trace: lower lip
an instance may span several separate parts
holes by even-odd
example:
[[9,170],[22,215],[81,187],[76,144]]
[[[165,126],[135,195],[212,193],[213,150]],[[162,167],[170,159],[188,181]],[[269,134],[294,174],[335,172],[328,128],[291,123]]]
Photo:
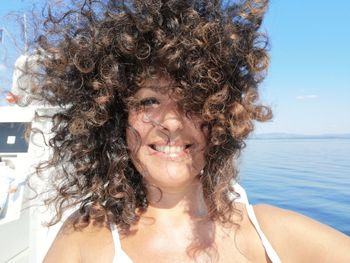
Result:
[[186,149],[180,152],[176,153],[167,153],[158,151],[149,146],[150,151],[150,155],[156,156],[159,157],[163,159],[170,160],[181,160],[186,158],[189,157],[190,153],[190,148],[186,148]]

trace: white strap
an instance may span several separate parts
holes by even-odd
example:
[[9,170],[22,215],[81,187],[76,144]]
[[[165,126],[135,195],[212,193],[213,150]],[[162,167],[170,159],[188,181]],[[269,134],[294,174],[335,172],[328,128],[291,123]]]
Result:
[[111,230],[114,243],[115,254],[117,254],[117,251],[121,251],[121,245],[119,235],[115,225],[112,222],[110,225]]
[[247,209],[248,215],[258,234],[261,240],[267,254],[272,263],[281,263],[281,261],[279,257],[262,231],[257,220],[254,210],[252,206],[253,205],[246,205]]
[[234,202],[238,202],[243,203],[247,205],[249,204],[246,192],[245,191],[238,183],[235,183],[233,186],[234,190],[238,195],[239,193],[239,197],[235,198],[234,201]]
[[[115,253],[113,261],[113,263],[119,262],[117,263],[133,263],[129,256],[122,250],[121,244],[118,231],[116,227],[112,222],[110,225],[110,226],[114,243],[114,247]],[[117,258],[118,256],[118,260]]]

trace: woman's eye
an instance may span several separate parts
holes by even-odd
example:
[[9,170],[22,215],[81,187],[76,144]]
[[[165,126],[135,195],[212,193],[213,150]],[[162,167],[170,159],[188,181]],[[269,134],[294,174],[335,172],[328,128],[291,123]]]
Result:
[[140,100],[139,105],[142,107],[150,107],[159,105],[161,103],[158,100],[158,99],[151,97],[153,98],[147,98]]

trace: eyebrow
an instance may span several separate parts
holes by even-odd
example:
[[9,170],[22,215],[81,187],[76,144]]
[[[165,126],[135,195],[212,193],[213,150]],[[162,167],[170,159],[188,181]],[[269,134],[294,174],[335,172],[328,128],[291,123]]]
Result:
[[150,84],[142,87],[143,88],[149,89],[156,92],[160,92],[161,94],[165,93],[164,94],[168,92],[173,86],[171,86],[167,84],[158,84],[160,85],[154,84]]
[[176,81],[164,79],[151,79],[148,81],[146,81],[140,85],[140,88],[148,88],[157,91],[162,91],[166,92],[170,89],[176,87],[175,82]]

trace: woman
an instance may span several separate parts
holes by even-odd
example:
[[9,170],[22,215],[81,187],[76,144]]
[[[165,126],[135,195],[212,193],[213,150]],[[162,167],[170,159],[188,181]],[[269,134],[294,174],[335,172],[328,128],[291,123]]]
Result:
[[52,159],[39,167],[39,171],[54,167],[54,172],[51,178],[57,192],[49,202],[56,204],[57,214],[52,223],[59,221],[67,207],[79,208],[64,224],[46,256],[44,262],[311,262],[349,262],[350,238],[328,227],[295,213],[266,205],[249,206],[244,190],[236,183],[237,169],[231,160],[238,157],[248,135],[253,129],[253,121],[265,121],[271,118],[270,109],[258,103],[257,87],[266,72],[268,61],[265,36],[258,31],[267,5],[266,0],[228,2],[210,1],[86,1],[60,16],[49,11],[44,34],[38,38],[39,68],[34,95],[54,105],[66,105],[52,118],[54,135],[50,142],[53,152]]

